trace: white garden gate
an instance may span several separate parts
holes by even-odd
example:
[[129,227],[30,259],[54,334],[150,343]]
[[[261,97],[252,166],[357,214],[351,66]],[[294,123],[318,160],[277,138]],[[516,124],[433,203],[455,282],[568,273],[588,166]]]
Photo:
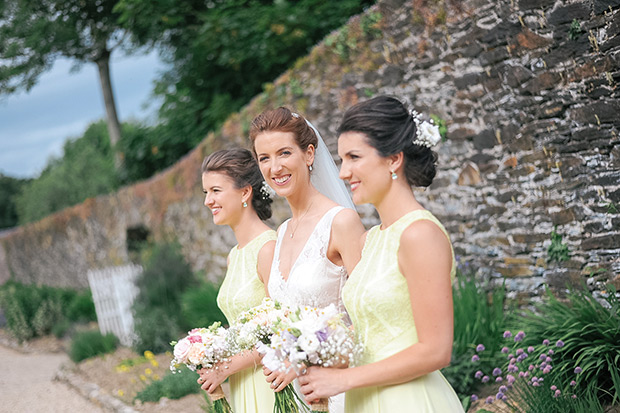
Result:
[[100,332],[105,335],[110,332],[114,334],[123,346],[131,346],[134,340],[132,305],[134,300],[138,293],[138,289],[135,283],[136,279],[142,272],[142,267],[138,265],[125,265],[127,266],[112,267],[96,270],[89,270],[87,274],[94,301]]

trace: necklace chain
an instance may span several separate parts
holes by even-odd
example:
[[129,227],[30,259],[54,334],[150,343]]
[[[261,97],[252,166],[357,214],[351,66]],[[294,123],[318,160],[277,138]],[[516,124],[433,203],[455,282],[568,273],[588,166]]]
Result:
[[304,212],[297,221],[297,224],[293,230],[291,227],[291,232],[290,236],[291,240],[293,238],[295,233],[298,228],[303,217],[305,217],[305,216],[310,209],[313,203],[313,201],[312,201]]

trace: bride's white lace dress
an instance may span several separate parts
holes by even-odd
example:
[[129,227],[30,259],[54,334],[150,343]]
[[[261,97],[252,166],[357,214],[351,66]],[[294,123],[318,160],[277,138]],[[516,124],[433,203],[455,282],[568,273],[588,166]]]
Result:
[[[344,207],[338,206],[330,209],[320,219],[294,263],[286,280],[283,277],[280,271],[280,251],[283,238],[290,220],[285,221],[279,229],[268,285],[269,297],[291,306],[306,305],[314,307],[325,307],[333,303],[342,312],[346,312],[341,296],[341,292],[347,277],[346,269],[331,262],[326,255],[329,243],[333,219]],[[344,413],[344,393],[329,399],[329,413]],[[298,391],[298,385],[296,380],[295,387]]]

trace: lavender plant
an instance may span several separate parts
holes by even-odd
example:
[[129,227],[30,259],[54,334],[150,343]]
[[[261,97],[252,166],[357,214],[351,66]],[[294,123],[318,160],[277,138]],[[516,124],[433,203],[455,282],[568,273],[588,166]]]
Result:
[[[552,341],[546,338],[539,345],[524,345],[525,332],[520,331],[513,335],[512,331],[505,331],[503,335],[505,342],[500,351],[504,356],[504,362],[489,371],[481,367],[473,376],[482,383],[495,383],[495,392],[484,400],[484,404],[496,404],[501,401],[493,410],[520,413],[550,413],[581,412],[595,413],[604,411],[600,403],[593,394],[578,386],[583,369],[579,366],[574,366],[570,374],[550,376],[555,367],[554,359],[556,352],[565,347],[565,343],[561,340]],[[479,363],[487,358],[485,345],[479,344],[472,356],[472,362]],[[470,397],[473,402],[478,401],[478,395],[474,394]]]

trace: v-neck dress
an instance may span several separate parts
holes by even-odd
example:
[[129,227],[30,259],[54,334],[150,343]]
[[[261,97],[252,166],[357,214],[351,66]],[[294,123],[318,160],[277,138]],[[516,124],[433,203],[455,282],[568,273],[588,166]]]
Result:
[[[269,280],[268,289],[271,298],[290,306],[302,306],[325,307],[333,303],[341,312],[346,313],[341,296],[341,292],[347,277],[346,269],[331,262],[326,255],[328,249],[333,219],[345,207],[337,206],[328,210],[318,222],[292,266],[286,281],[280,271],[280,251],[286,230],[290,219],[284,222],[279,228]],[[329,413],[342,413],[344,409],[344,395],[340,394],[329,399]],[[299,394],[298,380],[295,380],[295,387]]]
[[[257,236],[242,248],[233,247],[229,254],[229,263],[225,278],[220,288],[217,298],[218,305],[231,324],[241,313],[261,303],[266,294],[263,282],[259,278],[257,270],[258,254],[265,244],[276,239],[276,233],[272,230],[268,230]],[[255,413],[272,412],[274,403],[274,395],[269,385],[266,381],[260,364],[232,374],[229,378],[231,398],[230,402],[233,411],[238,412]]]

